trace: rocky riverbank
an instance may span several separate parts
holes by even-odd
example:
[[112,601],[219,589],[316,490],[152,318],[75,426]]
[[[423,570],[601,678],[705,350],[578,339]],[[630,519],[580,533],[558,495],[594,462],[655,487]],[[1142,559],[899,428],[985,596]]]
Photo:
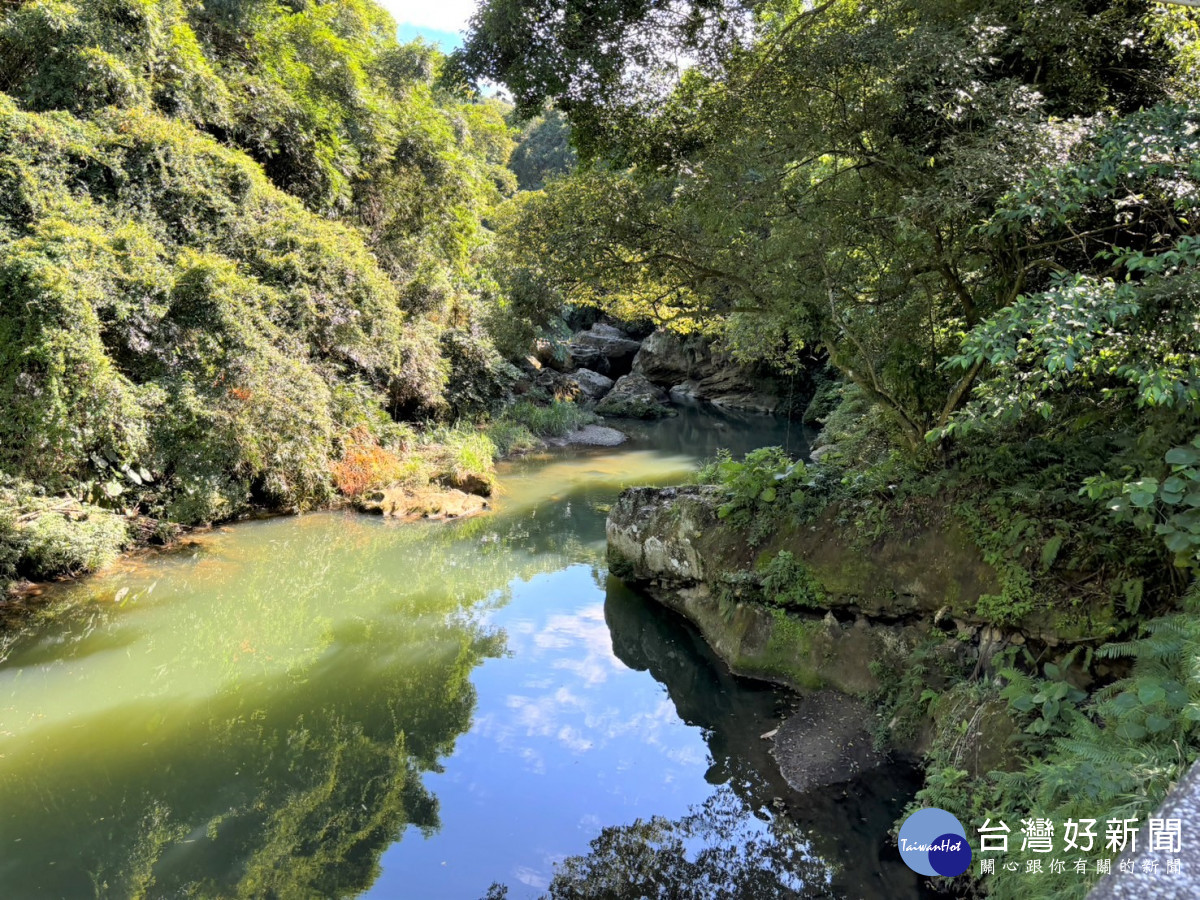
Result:
[[[980,598],[997,589],[997,577],[965,535],[948,521],[856,543],[829,512],[807,526],[786,526],[754,547],[745,532],[726,523],[719,512],[724,497],[718,487],[695,485],[669,488],[636,488],[625,491],[611,509],[606,523],[610,571],[690,620],[722,659],[737,673],[783,684],[810,698],[806,718],[789,724],[775,736],[782,764],[796,769],[794,779],[829,778],[829,767],[839,768],[848,777],[873,761],[868,734],[905,753],[923,753],[949,723],[963,716],[965,707],[944,671],[986,667],[999,650],[1032,639],[1019,629],[1000,629],[984,621],[976,612]],[[956,750],[961,765],[975,773],[1006,765],[1005,745],[1013,727],[1002,704],[985,704],[968,715]],[[939,695],[918,717],[894,716],[872,704],[894,690],[896,680],[913,669],[915,658],[928,673],[918,692],[930,690]],[[782,607],[764,587],[772,561],[783,555],[790,563],[789,594],[803,601]],[[793,732],[818,735],[825,762],[809,765],[797,757]],[[843,697],[844,704],[828,703],[829,696]]]
[[660,329],[641,339],[614,325],[599,322],[557,346],[544,341],[527,361],[525,389],[538,388],[555,397],[594,405],[598,414],[611,417],[653,419],[672,414],[672,403],[704,401],[720,408],[758,412],[775,412],[811,394],[807,376],[787,381],[760,367],[745,365],[701,335],[684,336]]

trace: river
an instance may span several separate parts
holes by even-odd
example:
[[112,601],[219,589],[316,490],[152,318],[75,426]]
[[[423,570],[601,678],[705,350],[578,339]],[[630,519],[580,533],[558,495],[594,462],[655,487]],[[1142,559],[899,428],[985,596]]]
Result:
[[922,897],[886,833],[917,785],[910,771],[888,766],[847,785],[799,796],[782,781],[762,738],[795,703],[789,692],[733,677],[688,625],[607,575],[604,560],[604,514],[622,486],[678,482],[720,446],[736,452],[785,441],[802,453],[806,435],[778,420],[686,408],[678,418],[634,428],[634,439],[619,449],[557,451],[502,464],[494,514],[460,522],[401,524],[339,511],[249,522],[195,536],[176,551],[127,559],[103,574],[65,587],[11,643],[0,667],[0,893],[6,898],[108,897],[385,898],[679,897]]

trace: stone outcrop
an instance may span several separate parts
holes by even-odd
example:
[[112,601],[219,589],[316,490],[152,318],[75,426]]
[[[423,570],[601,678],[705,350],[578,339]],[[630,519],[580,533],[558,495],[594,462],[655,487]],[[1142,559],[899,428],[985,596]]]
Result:
[[533,385],[552,400],[563,402],[577,402],[583,397],[579,384],[572,375],[566,374],[553,369],[543,368],[536,372],[533,378]]
[[428,488],[416,490],[397,486],[372,492],[358,499],[354,505],[361,511],[404,520],[427,519],[435,520],[461,518],[478,514],[490,510],[490,504],[484,497],[455,489],[438,489]]
[[650,335],[642,344],[633,362],[633,372],[644,376],[651,382],[669,389],[670,395],[675,400],[704,400],[720,407],[773,413],[782,403],[775,379],[756,373],[732,359],[728,354],[715,348],[710,341],[698,336],[683,336],[660,330]]
[[436,482],[444,487],[471,494],[487,497],[492,495],[494,487],[494,482],[492,477],[472,471],[454,471],[443,474]]
[[606,416],[647,419],[660,418],[674,414],[665,391],[638,374],[630,374],[620,377],[596,408],[596,412]]
[[633,361],[641,346],[641,342],[633,339],[616,327],[604,324],[595,324],[589,330],[576,333],[569,344],[571,366],[594,371],[616,379],[632,370]]
[[[626,489],[611,508],[606,527],[610,571],[692,622],[712,649],[737,673],[779,683],[801,692],[801,715],[775,733],[777,758],[788,781],[800,791],[843,770],[849,779],[880,764],[863,726],[874,714],[855,699],[872,697],[889,686],[885,680],[907,669],[919,649],[928,668],[925,686],[938,694],[917,726],[904,725],[899,718],[873,723],[889,732],[896,748],[923,753],[949,728],[954,728],[955,764],[977,776],[1012,764],[1007,742],[1016,727],[1003,700],[980,704],[975,694],[958,690],[938,673],[984,667],[999,647],[1024,641],[1024,635],[984,624],[976,609],[983,594],[997,590],[996,577],[973,545],[951,525],[931,515],[923,526],[868,542],[855,541],[832,508],[810,525],[785,528],[756,548],[718,512],[727,495],[713,486]],[[816,589],[783,609],[768,602],[781,596],[763,588],[763,569],[785,551],[792,555],[798,578]],[[813,692],[830,692],[841,698],[804,708]],[[958,640],[939,637],[937,631],[956,633]],[[858,708],[854,716],[839,715],[848,708]],[[946,666],[930,664],[931,653]],[[1037,628],[1036,620],[1018,624]]]
[[612,389],[615,384],[614,380],[598,372],[588,369],[580,369],[567,377],[576,385],[580,398],[588,402],[598,402]]
[[568,371],[572,365],[568,345],[561,340],[555,341],[539,338],[534,342],[532,358],[539,368],[544,367],[561,371]]
[[588,447],[613,447],[618,446],[628,440],[628,435],[610,427],[595,425],[586,425],[562,437],[554,437],[545,439],[546,444],[553,447],[579,446]]
[[696,625],[712,647],[736,672],[802,689],[830,687],[848,694],[867,694],[879,686],[869,664],[899,650],[911,649],[928,629],[928,625],[875,625],[861,615],[848,624],[831,615],[791,613],[769,607],[751,597],[741,598],[725,577],[751,567],[754,555],[741,538],[720,525],[716,511],[720,501],[713,488],[693,486],[680,488],[636,488],[625,491],[611,509],[607,523],[608,557],[611,571],[623,580],[637,585]]
[[[1096,622],[1066,618],[1049,610],[1032,610],[1004,630],[990,624],[979,611],[980,600],[1000,593],[998,578],[973,544],[947,516],[869,541],[857,540],[849,526],[838,524],[838,509],[830,508],[810,524],[785,526],[756,548],[717,514],[725,497],[713,486],[687,486],[676,488],[636,488],[625,491],[610,510],[607,525],[609,566],[614,575],[643,589],[696,624],[716,651],[738,671],[806,689],[824,685],[851,693],[866,693],[876,685],[867,663],[895,649],[913,646],[933,628],[956,633],[963,639],[953,643],[977,655],[982,666],[999,647],[1035,640],[1050,646],[1090,638]],[[811,607],[794,605],[786,611],[768,606],[762,588],[762,569],[784,551],[789,552],[820,597]]]
[[967,537],[953,524],[924,527],[905,534],[891,533],[864,546],[837,524],[837,509],[829,509],[811,524],[786,526],[759,548],[750,548],[742,536],[724,525],[716,512],[723,499],[710,487],[692,486],[666,489],[640,488],[625,491],[611,509],[608,520],[608,554],[614,572],[633,582],[654,582],[670,588],[717,587],[725,573],[755,571],[760,563],[785,550],[795,555],[822,588],[827,607],[847,616],[859,614],[891,621],[912,617],[950,616],[966,623],[981,624],[974,611],[980,597],[1000,590],[996,575]]

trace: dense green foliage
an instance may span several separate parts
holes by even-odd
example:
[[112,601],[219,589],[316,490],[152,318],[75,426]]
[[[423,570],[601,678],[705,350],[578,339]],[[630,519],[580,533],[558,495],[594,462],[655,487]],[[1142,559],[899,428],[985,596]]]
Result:
[[[1098,16],[1090,5],[1067,2],[1033,10],[1026,4],[846,3],[817,6],[769,4],[759,9],[758,40],[727,56],[719,73],[690,69],[668,95],[642,86],[636,100],[610,102],[613,127],[595,128],[587,118],[572,122],[579,146],[594,146],[591,168],[531,199],[507,237],[524,255],[532,277],[551,282],[573,301],[600,304],[628,317],[640,313],[684,327],[723,320],[735,346],[750,356],[796,361],[817,346],[891,417],[914,447],[964,405],[980,370],[947,368],[965,333],[1022,294],[1045,285],[1059,260],[1080,255],[1060,233],[1002,236],[987,228],[1006,196],[1086,142],[1112,112],[1128,112],[1171,98],[1172,44],[1163,34],[1180,16],[1117,4]],[[542,42],[513,63],[517,80],[562,49]],[[574,94],[550,92],[573,113]],[[492,31],[480,29],[474,43],[492,41]]]
[[[390,18],[370,0],[103,0],[0,3],[0,580],[89,571],[113,557],[140,516],[187,524],[233,517],[252,505],[301,510],[393,482],[492,483],[492,460],[588,421],[575,406],[519,403],[498,414],[520,377],[510,362],[561,325],[564,303],[722,338],[738,358],[786,370],[830,366],[815,413],[826,429],[822,462],[809,468],[772,449],[715,462],[699,477],[724,494],[719,516],[759,545],[777,524],[829,510],[868,540],[941,509],[969,534],[1000,581],[971,614],[989,628],[1053,633],[1082,646],[1051,661],[1013,651],[999,669],[979,666],[948,691],[964,709],[1008,705],[1021,728],[1019,770],[990,777],[961,768],[951,738],[935,740],[923,799],[973,818],[1147,810],[1198,753],[1194,577],[1200,572],[1200,26],[1198,13],[1128,0],[831,0],[824,2],[485,0],[463,53],[451,63],[423,44],[398,45]],[[753,575],[780,607],[819,607],[823,595],[798,559],[780,553]],[[479,99],[462,73],[506,82],[527,125],[516,135],[501,103]],[[886,699],[892,709],[931,703],[908,682]],[[442,421],[419,435],[404,421]]]
[[[0,472],[105,508],[188,524],[229,518],[253,504],[300,510],[332,499],[332,471],[358,434],[394,450],[404,444],[396,420],[479,416],[506,398],[517,375],[495,350],[486,328],[498,291],[482,264],[489,239],[483,218],[516,187],[507,163],[514,141],[503,107],[442,83],[443,57],[421,44],[399,45],[388,15],[368,0],[334,0],[294,4],[115,0],[83,4],[32,0],[0,6],[0,408]],[[55,569],[21,564],[22,575],[44,577]]]
[[517,177],[518,187],[524,191],[541,190],[549,179],[570,173],[576,167],[577,157],[570,144],[570,130],[565,118],[558,110],[550,109],[540,116],[525,124],[509,162],[509,166]]
[[[476,72],[506,81],[527,113],[549,100],[568,116],[584,166],[523,200],[500,236],[509,267],[541,290],[629,318],[643,314],[676,329],[718,331],[742,357],[798,368],[826,359],[842,384],[821,396],[824,454],[798,481],[798,499],[782,514],[803,522],[823,508],[868,540],[949,513],[996,572],[1002,589],[981,599],[972,616],[990,626],[1081,642],[1074,655],[1052,646],[948,674],[943,686],[965,716],[934,740],[922,803],[959,811],[961,818],[1145,814],[1200,751],[1193,721],[1200,653],[1185,592],[1200,565],[1200,143],[1199,19],[1193,10],[1117,0],[1057,0],[1051,3],[848,0],[738,4],[613,4],[588,17],[574,0],[547,0],[523,18],[512,0],[484,3],[463,58]],[[959,756],[969,719],[1009,704],[1020,726],[1017,771],[993,778],[966,771]],[[744,529],[762,521],[782,460],[719,461],[702,477],[725,486],[725,516]],[[768,561],[777,602],[802,606],[813,597],[797,559]],[[897,688],[888,709],[929,710],[930,696]],[[1028,889],[1020,877],[986,885],[1005,897]],[[698,63],[682,72],[670,62],[681,51]],[[1075,878],[1061,895],[1085,891],[1087,879]]]
[[766,447],[748,453],[743,460],[734,460],[727,451],[720,452],[715,460],[702,467],[696,476],[697,482],[718,485],[725,499],[717,509],[718,517],[741,529],[748,529],[751,542],[758,543],[778,525],[780,520],[804,501],[807,470],[803,462],[791,460],[781,447]]

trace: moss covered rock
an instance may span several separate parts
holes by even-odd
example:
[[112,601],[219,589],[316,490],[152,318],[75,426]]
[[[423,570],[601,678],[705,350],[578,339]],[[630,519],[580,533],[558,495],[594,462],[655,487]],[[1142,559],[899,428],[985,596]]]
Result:
[[781,554],[787,554],[804,572],[809,594],[820,599],[823,608],[894,620],[906,617],[931,617],[942,610],[966,621],[982,622],[976,614],[979,598],[998,590],[996,576],[970,541],[952,522],[913,528],[910,532],[889,534],[866,544],[836,522],[836,510],[828,510],[812,524],[788,524],[754,548],[747,535],[719,515],[726,498],[719,488],[705,485],[662,489],[638,488],[626,490],[612,507],[607,523],[608,555],[613,571],[632,582],[654,582],[666,587],[690,587],[703,583],[715,591],[733,575],[744,575],[753,590]]
[[634,373],[620,377],[595,409],[599,414],[612,417],[651,419],[661,418],[675,414],[669,404],[669,399],[665,391],[650,382],[643,376]]

